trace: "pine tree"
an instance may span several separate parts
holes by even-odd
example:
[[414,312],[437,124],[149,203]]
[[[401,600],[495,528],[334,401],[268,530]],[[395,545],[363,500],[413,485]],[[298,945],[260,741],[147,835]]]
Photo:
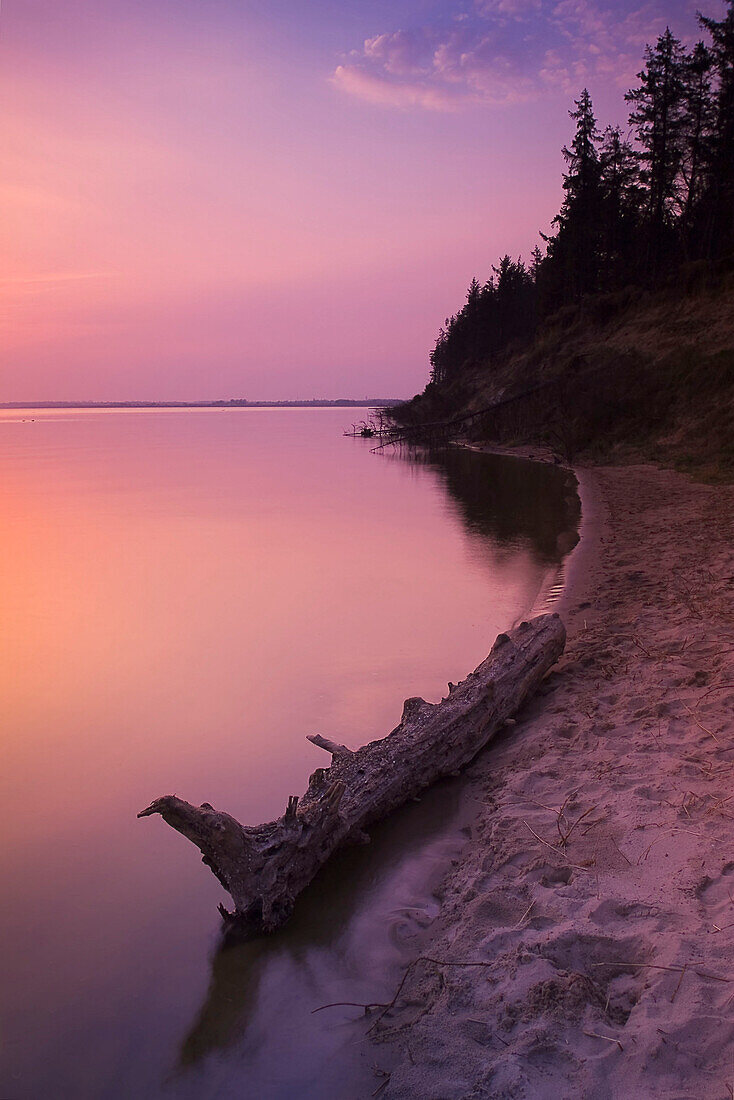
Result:
[[600,186],[601,173],[597,145],[600,138],[590,93],[585,88],[569,115],[576,124],[576,131],[570,147],[564,147],[562,152],[568,168],[562,180],[565,196],[561,210],[554,220],[557,230],[555,235],[546,239],[548,243],[548,259],[544,281],[544,294],[550,305],[555,298],[559,304],[565,301],[577,299],[596,290],[599,282],[599,239],[601,227]]
[[475,276],[471,282],[467,292],[465,311],[468,316],[475,314],[478,308],[481,295],[481,287],[479,282]]
[[576,131],[570,148],[564,146],[562,152],[568,166],[568,171],[564,176],[564,188],[568,202],[579,200],[594,191],[598,183],[599,175],[599,159],[597,146],[600,136],[589,91],[585,88],[582,92],[579,100],[575,101],[576,110],[569,112],[569,117],[576,122]]
[[686,255],[695,254],[701,250],[700,243],[694,240],[694,219],[707,185],[711,162],[716,111],[712,85],[714,62],[712,53],[703,42],[699,42],[685,62],[684,75],[684,107],[680,197],[680,229]]
[[711,50],[718,84],[716,97],[714,130],[711,153],[711,180],[708,198],[709,211],[708,227],[709,250],[713,255],[724,255],[734,250],[734,0],[729,0],[727,15],[719,21],[699,15],[700,25],[708,31],[712,39]]
[[609,126],[605,130],[599,155],[602,214],[602,249],[603,271],[602,285],[608,290],[630,280],[635,270],[636,235],[642,191],[640,186],[638,158],[631,144],[623,138],[621,128]]
[[576,126],[572,142],[562,150],[566,168],[563,178],[564,199],[551,235],[540,234],[547,245],[545,256],[539,247],[533,250],[531,268],[505,254],[484,285],[472,279],[463,308],[442,326],[431,356],[432,381],[451,384],[473,363],[490,363],[517,341],[527,340],[535,332],[537,321],[599,290],[612,290],[634,283],[645,285],[692,257],[722,257],[734,251],[734,0],[727,0],[727,13],[721,21],[699,16],[700,25],[710,35],[711,45],[699,42],[688,55],[669,29],[646,52],[638,86],[626,95],[635,142],[627,141],[619,127],[608,127],[600,137],[590,94],[585,88],[569,114]]
[[683,133],[685,94],[685,55],[680,42],[668,28],[653,47],[647,46],[645,53],[646,66],[638,75],[640,86],[628,92],[625,99],[635,105],[629,119],[641,147],[642,177],[648,189],[647,216],[649,238],[648,263],[653,276],[661,268],[670,236],[669,231],[678,194],[678,185],[684,145]]
[[537,283],[538,278],[544,259],[544,254],[540,247],[537,244],[532,251],[532,260],[531,273],[533,281]]
[[462,312],[465,327],[467,334],[466,351],[469,356],[476,360],[481,351],[482,338],[480,316],[482,288],[475,276],[471,282],[467,292],[466,303]]

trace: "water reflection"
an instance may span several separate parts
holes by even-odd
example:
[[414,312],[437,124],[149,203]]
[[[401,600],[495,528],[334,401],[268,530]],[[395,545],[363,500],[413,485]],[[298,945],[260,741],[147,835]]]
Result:
[[565,468],[512,456],[482,453],[454,446],[439,452],[415,453],[411,460],[429,467],[439,475],[468,532],[508,549],[529,542],[540,560],[550,564],[558,563],[576,541],[580,512],[580,503],[573,474]]
[[[181,1046],[177,1070],[171,1084],[177,1095],[189,1095],[182,1074],[215,1054],[237,1048],[229,1075],[220,1067],[218,1089],[230,1078],[233,1089],[245,1074],[253,1095],[285,1098],[295,1094],[311,1098],[349,1094],[361,1078],[370,1079],[361,1063],[365,1052],[356,1045],[364,1033],[361,1026],[345,1028],[344,1023],[362,1019],[361,1009],[339,1008],[315,1015],[314,1009],[338,999],[366,1003],[390,995],[390,987],[416,936],[428,925],[439,907],[434,892],[462,841],[462,827],[472,816],[472,806],[462,799],[462,785],[446,781],[375,828],[369,846],[342,852],[334,858],[300,899],[291,923],[274,935],[245,942],[226,942],[214,953],[210,985],[203,1005]],[[201,1095],[202,1077],[190,1081],[191,1095]]]
[[212,953],[221,889],[186,842],[160,823],[136,821],[135,812],[166,791],[223,808],[248,823],[282,813],[288,794],[300,792],[323,754],[304,740],[312,731],[353,746],[383,735],[397,722],[405,696],[437,698],[485,657],[496,634],[530,609],[568,542],[568,475],[552,468],[452,451],[437,455],[372,455],[368,442],[342,438],[352,410],[66,411],[6,415],[0,422],[0,598],[5,622],[0,641],[5,843],[1,851],[0,1096],[15,1100],[112,1100],[243,1096],[260,1098],[358,1096],[375,1090],[369,1054],[349,1011],[311,1016],[314,1006],[336,1000],[375,1001],[390,996],[414,937],[436,910],[435,884],[462,840],[461,784],[448,784],[383,823],[371,845],[336,859],[301,900],[292,923],[272,938]]
[[[203,1006],[181,1046],[176,1074],[171,1083],[178,1096],[200,1096],[206,1081],[197,1073],[186,1090],[185,1071],[196,1070],[218,1053],[237,1049],[228,1071],[220,1064],[216,1095],[228,1095],[245,1077],[254,1094],[282,1100],[295,1094],[315,1100],[341,1095],[370,1096],[375,1083],[364,1063],[368,1049],[359,1010],[338,1007],[314,1017],[314,1007],[340,1000],[368,1003],[389,999],[403,967],[415,951],[414,942],[439,909],[435,891],[475,812],[461,779],[439,784],[416,805],[406,806],[375,828],[370,846],[338,854],[299,900],[292,922],[273,936],[222,944],[213,956],[211,980]],[[576,542],[580,508],[573,475],[567,470],[515,458],[451,448],[432,453],[406,452],[389,458],[433,470],[440,478],[470,536],[511,553],[517,546],[530,543],[538,559],[553,567]]]

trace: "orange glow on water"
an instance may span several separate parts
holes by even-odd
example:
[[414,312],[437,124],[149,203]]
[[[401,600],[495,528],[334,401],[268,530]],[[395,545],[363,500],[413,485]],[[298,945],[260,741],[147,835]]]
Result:
[[[419,694],[434,700],[484,658],[496,634],[532,604],[554,555],[553,532],[547,549],[538,515],[551,498],[544,483],[532,488],[525,516],[508,517],[504,498],[482,512],[483,478],[462,489],[464,455],[457,470],[371,455],[363,440],[343,439],[341,432],[356,416],[352,410],[103,411],[19,412],[0,415],[0,522],[2,526],[0,672],[2,708],[4,837],[0,871],[7,888],[2,921],[7,979],[9,1057],[36,1081],[36,1094],[62,1079],[76,1082],[96,1035],[117,1050],[142,1010],[155,1043],[133,1071],[144,1075],[166,1057],[196,1005],[207,966],[205,945],[220,891],[174,834],[135,820],[136,810],[168,790],[226,808],[248,823],[275,817],[321,761],[304,735],[315,731],[354,746],[385,734],[398,721],[404,697]],[[110,1088],[111,1063],[102,1054],[90,1063],[90,1096]],[[57,1022],[49,1031],[32,1024],[42,1002]],[[526,473],[506,491],[518,507]],[[141,1009],[142,999],[160,1007],[154,1018]],[[502,478],[486,475],[486,489],[495,491]],[[108,1005],[109,1022],[100,1024],[99,1005]]]

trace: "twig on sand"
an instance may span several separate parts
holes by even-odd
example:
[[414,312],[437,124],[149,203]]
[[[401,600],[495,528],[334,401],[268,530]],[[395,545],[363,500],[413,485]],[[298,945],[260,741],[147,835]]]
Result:
[[[563,852],[557,847],[551,844],[538,835],[524,818],[522,822],[534,837],[537,840],[551,851],[557,856],[563,857]],[[572,867],[572,868],[590,873],[590,868],[582,865],[567,862],[566,860],[568,866]]]
[[734,979],[712,974],[709,972],[700,970],[687,964],[683,966],[667,966],[659,964],[645,963],[639,963],[628,960],[613,960],[591,964],[594,967],[626,967],[634,969],[653,969],[682,974],[687,970],[691,970],[698,976],[702,978],[721,982],[729,985]]
[[371,1095],[373,1097],[378,1096],[381,1091],[386,1087],[389,1082],[392,1075],[390,1072],[381,1070],[377,1072],[383,1077],[382,1081]]
[[598,1033],[584,1030],[583,1034],[589,1037],[600,1039],[616,1044],[621,1052],[624,1052],[624,1048],[622,1044],[618,1039]]
[[645,654],[652,659],[654,659],[653,655],[650,651],[640,640],[635,634],[631,638],[632,642]]
[[[592,806],[582,813],[573,822],[569,823],[562,809],[559,815],[558,824],[559,833],[561,837],[561,843],[562,847],[566,847],[573,832],[580,823],[596,810],[596,806]],[[561,825],[561,817],[565,820],[566,824],[563,828]]]
[[[531,799],[527,799],[514,803],[503,803],[503,806],[517,806],[525,804],[530,804],[551,812],[556,815],[556,823],[561,849],[566,847],[575,829],[597,809],[596,805],[590,807],[584,811],[573,821],[568,818],[566,810],[569,804],[575,800],[579,792],[575,789],[567,795],[563,803],[559,808]],[[557,847],[548,843],[534,833],[537,839],[557,852]],[[582,835],[601,821],[603,817],[598,820],[588,824]],[[530,829],[526,821],[522,822]]]
[[687,964],[682,968],[678,982],[674,991],[671,997],[671,1003],[674,1002],[682,983],[685,974],[687,969]]
[[[637,866],[646,861],[654,845],[664,838],[672,836],[681,831],[685,832],[689,836],[694,836],[699,838],[703,838],[703,834],[687,827],[674,827],[665,831],[657,836],[653,840],[643,852],[641,852],[636,862]],[[650,823],[656,827],[663,827],[657,825],[657,823]]]
[[528,822],[523,819],[523,823],[533,836],[543,845],[555,854],[557,855],[561,854],[556,847],[545,840],[536,833],[528,823]]
[[529,915],[536,903],[534,899],[523,914],[515,928],[520,928],[525,920]]
[[712,737],[717,744],[721,744],[720,739],[709,729],[703,725],[694,712],[687,704],[683,704],[684,708],[703,732]]
[[629,866],[632,866],[632,862],[625,854],[621,849],[615,840],[611,838],[612,843],[618,852],[623,858]]
[[720,811],[722,807],[734,797],[734,795],[729,795],[720,799],[719,799],[705,811],[705,816]]
[[492,961],[456,961],[436,959],[428,956],[419,956],[410,963],[406,969],[393,997],[390,1002],[382,1003],[335,1002],[317,1007],[311,1014],[317,1013],[326,1009],[336,1007],[360,1007],[366,1012],[379,1008],[383,1010],[377,1017],[369,1028],[370,1033],[380,1023],[383,1018],[396,1004],[411,972],[419,963],[427,963],[441,967],[472,968],[470,967],[489,968],[496,964]]
[[350,1002],[333,1002],[318,1007],[312,1010],[311,1014],[315,1014],[324,1010],[336,1007],[354,1007],[363,1009],[366,1013],[376,1008],[384,1007],[384,1003],[378,1002],[372,1003]]
[[709,687],[700,697],[699,702],[703,701],[709,695],[717,691],[721,690],[734,689],[734,682],[725,682]]

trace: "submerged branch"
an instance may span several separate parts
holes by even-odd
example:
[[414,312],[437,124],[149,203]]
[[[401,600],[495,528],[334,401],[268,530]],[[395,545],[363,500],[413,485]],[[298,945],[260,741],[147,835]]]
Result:
[[171,794],[156,800],[137,816],[160,814],[167,823],[193,843],[234,902],[234,913],[226,915],[254,931],[273,931],[289,918],[296,898],[338,848],[368,840],[367,828],[438,780],[464,767],[525,703],[564,650],[565,629],[558,615],[544,615],[498,637],[488,658],[437,705],[415,698],[406,700],[401,721],[388,736],[354,751],[314,734],[308,740],[332,753],[331,767],[316,769],[302,798],[292,795],[280,820],[248,828],[206,802],[197,807]]

